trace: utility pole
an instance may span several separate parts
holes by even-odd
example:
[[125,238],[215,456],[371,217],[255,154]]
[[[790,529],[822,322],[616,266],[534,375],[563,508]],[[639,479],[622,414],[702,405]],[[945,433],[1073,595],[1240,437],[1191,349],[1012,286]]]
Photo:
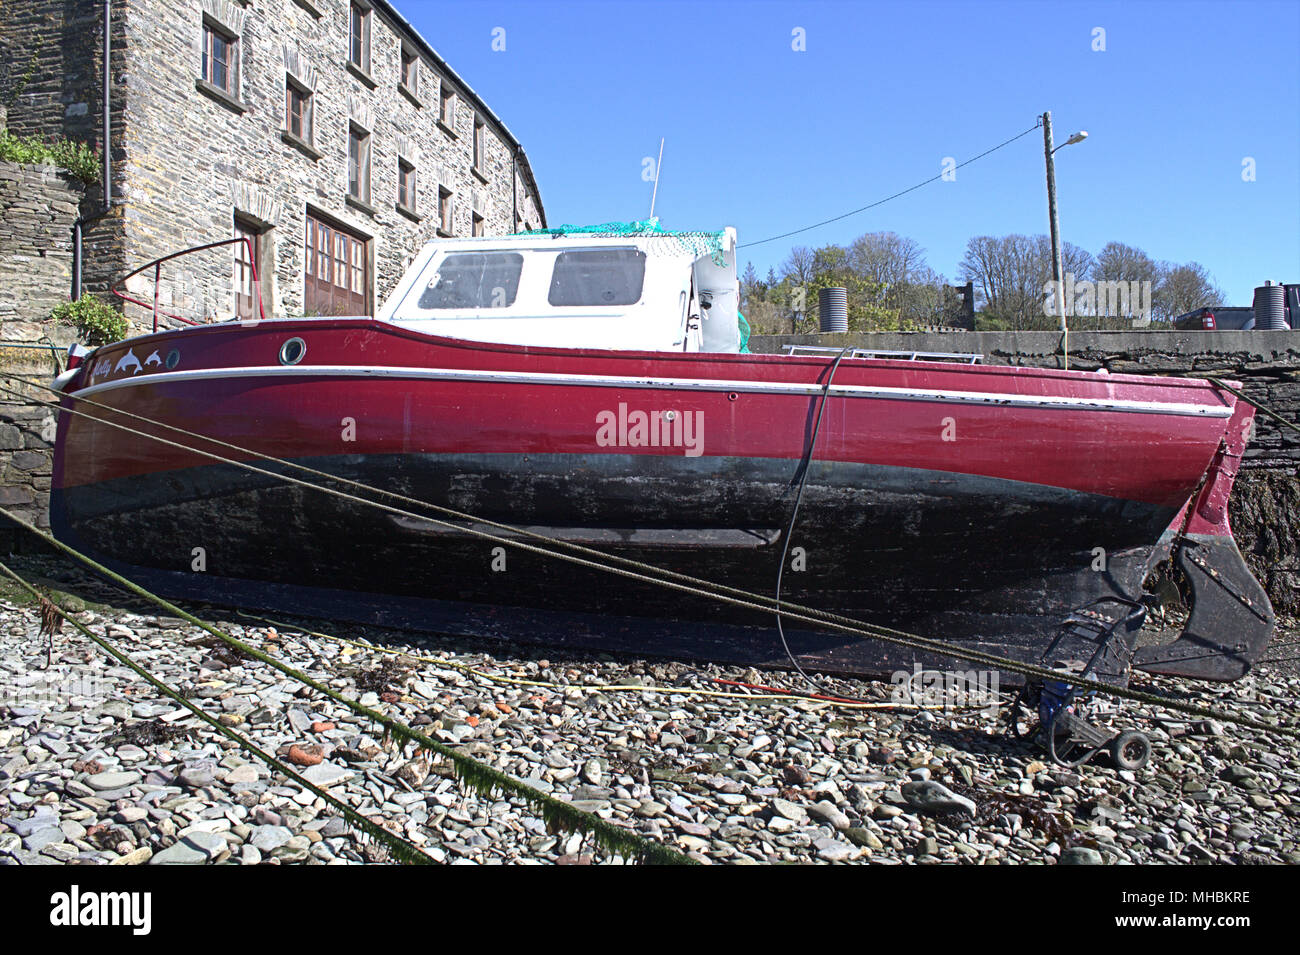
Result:
[[1043,126],[1050,227],[1053,278],[1055,285],[1056,306],[1060,321],[1060,330],[1067,331],[1067,324],[1062,271],[1063,271],[1060,241],[1053,152],[1054,153],[1050,110],[1042,115]]

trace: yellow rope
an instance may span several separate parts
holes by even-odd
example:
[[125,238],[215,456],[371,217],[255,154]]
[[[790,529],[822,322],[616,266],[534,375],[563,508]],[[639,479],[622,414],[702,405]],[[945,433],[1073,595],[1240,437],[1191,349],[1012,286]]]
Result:
[[[926,707],[920,704],[887,702],[860,702],[824,699],[798,693],[780,694],[750,694],[685,687],[642,686],[629,684],[571,685],[493,674],[463,663],[439,657],[426,656],[407,650],[383,647],[284,623],[264,617],[241,613],[241,615],[267,623],[274,627],[292,631],[378,653],[403,657],[414,661],[456,669],[495,682],[513,685],[552,689],[559,691],[610,692],[633,692],[727,698],[748,701],[765,701],[806,702],[852,709],[944,709],[942,705]],[[968,709],[983,709],[981,705]]]

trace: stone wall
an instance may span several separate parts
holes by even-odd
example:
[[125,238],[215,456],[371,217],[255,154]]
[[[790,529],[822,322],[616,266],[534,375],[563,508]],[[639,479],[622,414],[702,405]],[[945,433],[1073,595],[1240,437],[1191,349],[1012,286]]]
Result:
[[35,340],[39,334],[39,324],[56,305],[69,300],[73,253],[73,229],[84,194],[84,187],[74,178],[51,165],[29,165],[0,161],[0,340]]
[[[1114,373],[1183,376],[1212,375],[1240,381],[1246,395],[1300,426],[1300,332],[1219,331],[1215,332],[1133,330],[1070,333],[1069,368],[1083,370],[1106,369]],[[1231,502],[1230,519],[1240,548],[1279,611],[1300,614],[1300,434],[1259,413]],[[1055,368],[1064,367],[1060,332],[975,332],[967,333],[895,333],[753,336],[749,348],[758,353],[780,353],[788,344],[982,354],[984,363]]]
[[[0,386],[7,390],[0,392],[0,506],[42,527],[48,527],[48,502],[52,471],[52,452],[55,418],[52,410],[40,405],[28,403],[9,393],[14,390],[41,400],[49,400],[49,394],[26,384],[27,380],[47,383],[55,375],[55,354],[50,351],[13,347],[0,343]],[[28,534],[0,517],[0,552],[15,549],[32,549],[33,541]]]
[[[529,165],[503,124],[383,0],[372,0],[368,72],[348,65],[349,0],[113,0],[113,193],[122,206],[89,229],[86,286],[96,290],[109,275],[183,248],[233,237],[236,219],[265,231],[262,292],[269,314],[302,314],[305,222],[308,213],[334,220],[369,240],[373,267],[371,299],[382,302],[417,249],[438,232],[438,187],[453,191],[453,235],[468,236],[477,211],[489,236],[546,223]],[[69,135],[96,143],[99,135],[101,4],[87,0],[24,0],[21,13],[0,21],[0,70],[23,73],[33,52],[40,66],[8,112],[14,132]],[[160,297],[165,308],[191,318],[229,317],[234,309],[234,251],[227,247],[165,269]],[[201,83],[203,29],[206,22],[237,38],[239,79],[233,96],[219,95]],[[347,132],[354,126],[370,133],[370,201],[348,201]],[[286,137],[285,93],[288,80],[310,91],[315,121],[309,143]],[[398,158],[415,166],[418,197],[414,216],[397,209]],[[402,49],[418,56],[414,95],[399,83]],[[442,87],[455,91],[458,106],[450,126],[439,123]],[[485,155],[477,170],[473,161],[476,116],[484,123]],[[152,299],[152,281],[140,279],[132,287],[142,299]],[[129,311],[143,325],[143,312]]]
[[[25,379],[49,380],[76,330],[52,322],[48,317],[53,307],[68,300],[71,285],[72,231],[85,190],[79,181],[52,166],[18,164],[0,161],[0,387],[47,398],[25,384]],[[45,525],[52,464],[53,413],[0,390],[0,506]],[[0,543],[14,543],[16,536],[7,522],[0,521]]]

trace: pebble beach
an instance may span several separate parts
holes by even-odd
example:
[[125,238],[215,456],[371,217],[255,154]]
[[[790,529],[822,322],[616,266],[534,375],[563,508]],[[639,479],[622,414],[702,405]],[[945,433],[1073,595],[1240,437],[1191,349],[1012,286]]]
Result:
[[[1106,718],[1109,725],[1146,731],[1153,743],[1152,761],[1135,773],[1113,768],[1104,756],[1074,770],[1050,765],[1040,745],[1008,738],[1002,713],[898,705],[889,683],[814,676],[814,689],[793,673],[572,653],[323,622],[260,620],[216,610],[204,619],[341,692],[539,790],[704,864],[1276,864],[1300,862],[1300,767],[1294,739],[1126,702]],[[279,774],[158,691],[69,625],[51,639],[40,632],[40,607],[10,583],[0,594],[0,865],[345,865],[393,862],[386,847],[356,829],[323,799]],[[12,563],[25,576],[58,586],[55,601],[169,686],[381,827],[401,835],[436,862],[455,864],[623,864],[583,833],[551,832],[536,806],[512,794],[481,795],[458,779],[449,763],[388,739],[374,723],[180,619],[161,615],[49,558],[28,557]],[[1295,729],[1299,678],[1290,662],[1297,627],[1280,628],[1268,663],[1233,685],[1196,684],[1137,675],[1133,684]],[[780,690],[856,701],[851,703],[783,696]]]

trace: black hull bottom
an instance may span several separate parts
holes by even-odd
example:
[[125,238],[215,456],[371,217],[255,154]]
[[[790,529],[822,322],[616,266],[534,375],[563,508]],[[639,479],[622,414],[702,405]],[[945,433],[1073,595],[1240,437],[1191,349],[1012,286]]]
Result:
[[[527,642],[762,666],[788,666],[771,613],[740,609],[556,560],[227,466],[217,465],[53,492],[52,521],[58,538],[161,594],[216,603]],[[813,463],[784,578],[783,599],[1021,660],[1035,661],[1069,615],[1089,606],[1119,618],[1119,600],[1136,600],[1172,511],[1146,505],[1015,482],[909,469]],[[300,463],[494,520],[534,527],[666,569],[762,593],[772,593],[793,497],[790,461],[616,456],[404,456],[311,458]],[[972,664],[793,624],[786,629],[792,650],[804,668],[876,676],[915,668],[970,671]],[[1060,655],[1078,658],[1090,648],[1065,645]],[[1130,648],[1136,635],[1127,630],[1120,638]],[[1101,675],[1122,682],[1126,672]]]

